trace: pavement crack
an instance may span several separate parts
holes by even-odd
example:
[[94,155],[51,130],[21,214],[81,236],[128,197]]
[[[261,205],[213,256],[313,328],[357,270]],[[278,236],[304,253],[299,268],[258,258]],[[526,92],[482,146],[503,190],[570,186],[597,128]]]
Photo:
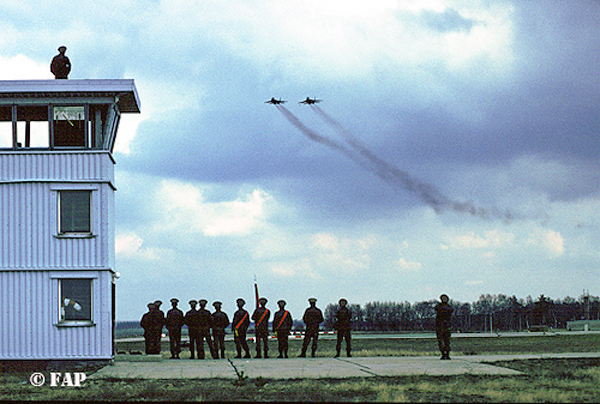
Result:
[[333,358],[336,360],[352,364],[361,368],[368,369],[370,369],[370,367],[354,362],[350,360],[339,358]]

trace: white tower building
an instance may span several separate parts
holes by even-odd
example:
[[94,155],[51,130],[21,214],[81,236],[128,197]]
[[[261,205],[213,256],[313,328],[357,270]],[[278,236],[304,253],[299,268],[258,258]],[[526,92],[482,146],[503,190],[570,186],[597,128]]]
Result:
[[0,360],[111,360],[114,356],[115,284],[115,194],[113,149],[121,113],[140,113],[140,103],[133,80],[37,80],[33,81],[0,81]]

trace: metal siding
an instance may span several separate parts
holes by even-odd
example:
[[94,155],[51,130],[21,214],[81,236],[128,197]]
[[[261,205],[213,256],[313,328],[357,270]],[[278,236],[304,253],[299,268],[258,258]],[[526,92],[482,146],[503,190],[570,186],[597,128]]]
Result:
[[[112,357],[112,271],[114,263],[114,162],[107,152],[87,151],[69,152],[0,152],[0,359],[107,359]],[[93,184],[93,238],[57,238],[57,192],[61,187],[82,186],[79,184]],[[58,285],[57,274],[62,276],[97,275],[93,285],[93,306],[94,326],[76,327],[58,327]]]
[[[30,271],[1,271],[0,276],[0,292],[3,296],[0,300],[0,323],[2,327],[0,334],[0,359],[107,359],[113,356],[111,341],[112,333],[110,295],[112,280],[111,271],[94,271],[93,303],[94,326],[76,327],[56,327],[58,309],[58,279],[50,277],[72,274],[72,272]],[[56,306],[55,310],[49,309]]]

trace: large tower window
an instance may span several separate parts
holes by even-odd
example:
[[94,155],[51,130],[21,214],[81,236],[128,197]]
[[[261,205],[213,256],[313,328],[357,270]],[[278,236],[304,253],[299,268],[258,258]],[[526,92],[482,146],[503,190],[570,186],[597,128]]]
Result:
[[86,147],[86,129],[85,108],[82,106],[55,106],[53,110],[54,120],[54,147]]

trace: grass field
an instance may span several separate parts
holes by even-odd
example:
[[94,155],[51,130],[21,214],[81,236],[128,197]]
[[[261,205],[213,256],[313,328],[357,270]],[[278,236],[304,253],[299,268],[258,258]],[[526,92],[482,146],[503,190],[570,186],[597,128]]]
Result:
[[[457,355],[517,354],[538,353],[583,352],[600,352],[600,334],[587,334],[569,335],[557,333],[544,336],[531,336],[492,338],[480,337],[452,339],[452,354]],[[352,342],[352,355],[357,356],[423,356],[438,355],[436,339],[430,338],[406,339],[361,339],[355,338]],[[335,353],[336,340],[320,338],[317,356],[322,357],[332,357]],[[117,349],[126,351],[135,350],[144,351],[144,342],[123,342],[117,344]],[[302,343],[301,339],[290,338],[290,356],[297,356],[300,352]],[[226,357],[232,357],[236,355],[235,346],[232,341],[226,341]],[[168,338],[163,338],[161,354],[166,358],[170,357]],[[269,346],[271,354],[277,355],[277,340],[271,340]],[[189,358],[189,349],[185,347],[182,358]],[[250,352],[254,355],[254,344],[249,342]],[[205,345],[205,350],[208,356],[208,349]]]
[[[519,376],[477,376],[473,375],[441,376],[376,377],[343,379],[295,380],[250,379],[230,380],[89,380],[80,388],[33,387],[28,381],[31,372],[13,372],[0,374],[0,400],[59,400],[76,401],[81,400],[134,401],[243,401],[382,402],[600,402],[600,359],[546,359],[540,360],[514,361],[494,364],[525,372]],[[490,354],[505,353],[580,352],[600,351],[600,334],[564,335],[549,337],[485,338],[453,339],[456,353]],[[435,354],[435,340],[427,339],[407,340],[359,339],[355,341],[356,355],[410,355]],[[335,341],[323,340],[320,344],[320,356],[333,355]],[[298,352],[300,341],[292,341],[292,350]],[[228,355],[235,355],[232,347],[228,346]],[[139,348],[139,343],[131,343],[131,349]]]

